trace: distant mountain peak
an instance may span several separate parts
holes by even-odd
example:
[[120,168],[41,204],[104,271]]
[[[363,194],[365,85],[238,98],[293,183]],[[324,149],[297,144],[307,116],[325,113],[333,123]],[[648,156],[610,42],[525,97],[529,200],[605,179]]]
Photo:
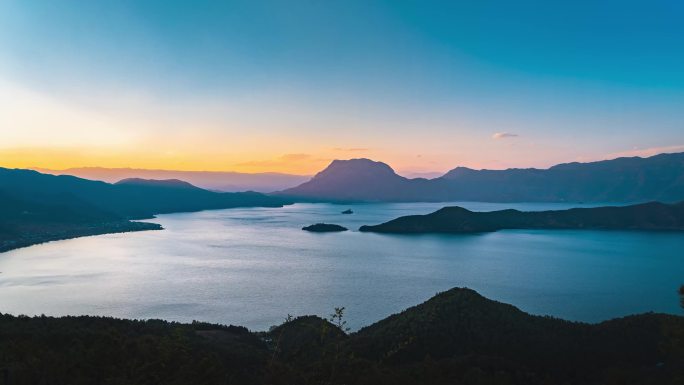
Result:
[[627,202],[631,203],[655,200],[666,202],[678,202],[684,200],[684,153],[658,155],[647,158],[624,158],[586,163],[565,163],[546,169],[524,168],[512,168],[504,170],[476,170],[465,167],[456,167],[441,177],[432,179],[408,179],[397,174],[387,164],[366,159],[336,160],[309,181],[296,187],[279,192],[284,195],[309,199],[339,201],[430,202],[465,201],[509,202]]
[[359,173],[359,175],[368,174],[374,174],[397,175],[391,167],[385,163],[364,158],[354,158],[356,159],[343,160],[335,159],[323,170],[314,176],[314,178],[334,173],[347,172]]
[[119,181],[114,184],[119,185],[137,185],[166,187],[170,187],[188,189],[201,189],[187,182],[177,179],[169,179],[159,180],[153,179],[131,178],[127,178]]
[[197,187],[208,190],[215,191],[234,192],[251,190],[261,192],[271,192],[298,185],[310,179],[310,175],[299,175],[269,172],[257,173],[244,173],[229,171],[193,171],[123,168],[83,167],[60,170],[39,168],[33,168],[38,172],[55,175],[72,175],[86,179],[103,181],[109,183],[115,183],[124,179],[133,178],[153,180],[162,180],[175,179],[187,182]]
[[360,194],[364,199],[373,200],[378,200],[383,196],[382,191],[393,186],[398,186],[407,179],[399,175],[387,164],[363,158],[344,160],[334,160],[323,170],[315,175],[311,180],[293,188],[280,192],[286,195],[311,196],[324,195],[343,200],[359,198],[351,198],[356,194]]
[[456,178],[465,175],[476,173],[478,171],[467,167],[459,166],[449,171],[441,177],[447,179],[452,178]]

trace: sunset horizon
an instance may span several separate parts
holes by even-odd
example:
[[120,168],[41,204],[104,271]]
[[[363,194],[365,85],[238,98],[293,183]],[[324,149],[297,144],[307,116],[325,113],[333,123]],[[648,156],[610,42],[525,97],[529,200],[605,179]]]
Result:
[[[547,169],[556,165],[575,162],[584,163],[589,163],[628,157],[635,157],[646,158],[657,155],[684,152],[684,146],[668,146],[656,148],[634,149],[591,159],[582,157],[554,163],[543,163],[536,165],[523,164],[519,165],[514,164],[505,166],[494,164],[489,167],[480,167],[466,162],[430,168],[397,168],[390,162],[370,156],[342,156],[326,159],[322,158],[314,159],[308,154],[285,154],[272,160],[238,163],[223,169],[220,162],[211,162],[218,165],[213,168],[194,168],[186,163],[179,163],[179,167],[157,167],[164,163],[151,162],[149,167],[145,167],[146,162],[138,166],[116,160],[95,164],[71,163],[67,161],[54,162],[52,158],[43,162],[30,160],[26,161],[22,160],[8,161],[11,157],[4,158],[5,163],[0,165],[0,167],[38,170],[61,171],[84,169],[122,169],[156,171],[211,172],[222,173],[266,174],[271,173],[287,174],[303,176],[311,176],[322,170],[335,160],[366,159],[384,163],[393,168],[396,173],[405,177],[424,177],[423,175],[440,175],[458,167],[464,167],[476,170],[497,170],[534,168],[539,169]],[[295,168],[289,168],[288,158],[297,157],[302,164]],[[355,153],[363,153],[367,151],[351,151]],[[37,159],[28,155],[27,159]],[[202,162],[198,164],[208,164]],[[64,165],[55,167],[54,165]]]
[[[559,163],[608,159],[616,155],[682,151],[684,78],[677,69],[684,65],[684,50],[674,49],[683,32],[675,16],[682,6],[670,1],[652,7],[596,5],[587,13],[582,5],[554,7],[533,2],[519,6],[479,4],[422,7],[415,5],[354,2],[326,7],[273,2],[266,6],[240,2],[204,2],[202,6],[140,2],[50,4],[9,1],[0,4],[0,166],[62,169],[87,166],[159,169],[313,174],[331,160],[363,157],[386,162],[402,173],[443,172],[459,165],[478,169],[543,168]],[[245,21],[258,17],[258,27]],[[488,18],[493,12],[506,17]]]
[[572,1],[524,0],[0,0],[0,385],[183,385],[377,385],[509,385],[682,384],[684,371],[684,0],[612,0]]

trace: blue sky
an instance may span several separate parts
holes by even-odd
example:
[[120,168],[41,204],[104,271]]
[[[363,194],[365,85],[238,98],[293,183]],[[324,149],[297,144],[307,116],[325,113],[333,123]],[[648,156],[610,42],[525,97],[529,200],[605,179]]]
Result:
[[450,2],[422,1],[193,1],[4,1],[0,2],[0,88],[0,99],[6,107],[0,107],[0,155],[16,166],[91,165],[312,172],[333,158],[363,156],[385,161],[403,171],[443,171],[458,165],[489,168],[543,166],[564,161],[605,159],[612,156],[684,150],[684,2],[678,1],[472,1]]

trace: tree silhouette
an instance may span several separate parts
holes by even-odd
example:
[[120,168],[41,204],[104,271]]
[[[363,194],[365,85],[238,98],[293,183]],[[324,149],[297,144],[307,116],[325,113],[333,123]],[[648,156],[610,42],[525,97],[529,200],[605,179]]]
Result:
[[350,328],[346,327],[346,320],[343,320],[344,315],[345,307],[335,307],[334,309],[334,313],[330,314],[330,322],[333,324],[342,331],[346,333],[350,331]]

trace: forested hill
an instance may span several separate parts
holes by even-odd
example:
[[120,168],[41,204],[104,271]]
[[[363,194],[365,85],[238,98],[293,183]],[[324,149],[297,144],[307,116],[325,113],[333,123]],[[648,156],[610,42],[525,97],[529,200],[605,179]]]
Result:
[[466,233],[495,231],[505,229],[582,229],[605,230],[649,230],[684,231],[684,202],[676,204],[667,204],[656,202],[635,205],[583,208],[530,212],[524,212],[512,209],[487,212],[474,212],[458,206],[446,207],[426,215],[415,215],[400,217],[378,225],[362,226],[359,230],[365,232],[392,233]]
[[684,317],[657,314],[641,314],[594,324],[577,323],[526,314],[513,306],[489,300],[468,289],[456,288],[437,295],[426,302],[350,334],[344,332],[343,319],[325,320],[315,316],[305,316],[289,320],[268,332],[253,333],[242,327],[198,323],[182,324],[159,321],[134,321],[95,317],[32,318],[0,315],[0,380],[15,385],[52,384],[56,385],[107,384],[332,384],[394,384],[532,385],[551,384],[680,384],[684,373]]
[[178,188],[178,183],[160,182],[156,183],[131,180],[117,184],[112,184],[69,176],[55,176],[28,170],[0,168],[0,191],[23,199],[46,204],[60,204],[66,199],[77,199],[100,209],[128,218],[149,218],[155,214],[175,212],[197,211],[207,209],[219,209],[237,207],[279,207],[290,202],[284,199],[253,192],[231,193],[219,193],[197,188]]
[[284,199],[253,192],[235,193],[217,193],[201,189],[180,181],[158,181],[128,180],[118,184],[111,184],[67,176],[52,176],[28,170],[0,168],[0,252],[37,243],[88,235],[155,229],[162,228],[157,224],[134,222],[129,220],[149,218],[155,214],[241,207],[279,207],[290,202]]

